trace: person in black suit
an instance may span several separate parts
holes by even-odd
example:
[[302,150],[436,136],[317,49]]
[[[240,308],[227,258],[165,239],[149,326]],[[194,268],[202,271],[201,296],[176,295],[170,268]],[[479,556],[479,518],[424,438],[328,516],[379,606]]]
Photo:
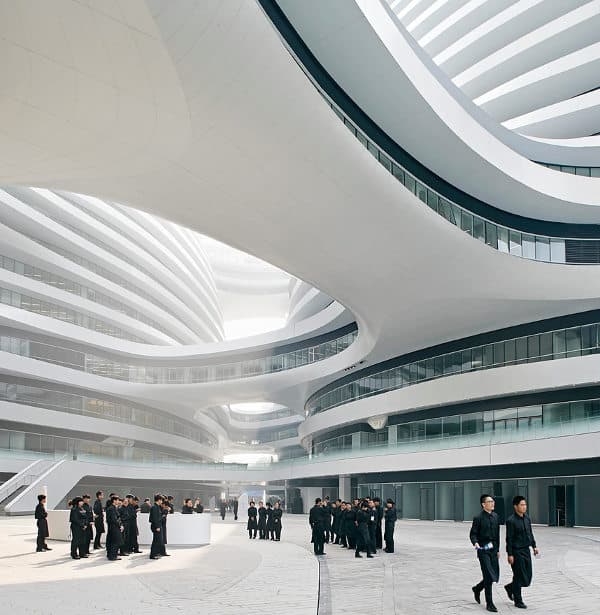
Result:
[[101,537],[103,533],[105,533],[104,519],[102,501],[104,496],[102,491],[96,491],[96,499],[92,508],[95,529],[94,548],[96,550],[101,548]]
[[326,518],[329,514],[323,507],[321,498],[315,498],[315,505],[310,509],[309,516],[309,523],[312,530],[311,541],[313,545],[315,555],[324,555],[325,530],[326,524]]
[[119,549],[123,542],[122,529],[118,512],[119,496],[113,495],[107,500],[106,507],[106,517],[107,533],[105,545],[107,553],[107,560],[114,561],[122,559],[117,555]]
[[256,539],[257,532],[258,526],[257,520],[258,512],[254,501],[251,501],[248,510],[248,517],[247,528],[249,535],[249,539]]
[[322,502],[322,508],[324,515],[325,544],[333,541],[332,522],[331,524],[332,516],[332,508],[329,496],[325,496],[325,498]]
[[129,493],[126,497],[128,502],[129,508],[128,539],[128,552],[139,554],[143,552],[139,549],[138,536],[139,532],[137,522],[137,516],[139,509],[139,499],[135,496]]
[[43,494],[37,495],[38,503],[35,510],[34,518],[35,516],[38,531],[37,534],[37,545],[36,552],[48,551],[53,550],[46,544],[46,539],[49,535],[49,532],[47,518],[48,515],[45,507],[46,503],[46,496]]
[[239,503],[237,499],[234,499],[232,505],[234,517],[234,520],[237,521],[238,519],[238,517]]
[[90,545],[93,539],[93,513],[92,508],[90,504],[90,495],[85,494],[82,496],[83,502],[82,507],[86,513],[86,526],[84,540],[84,549],[86,554],[90,554]]
[[384,510],[381,503],[381,499],[377,496],[373,498],[373,500],[377,514],[376,524],[375,531],[375,545],[377,549],[381,549],[383,545],[382,522],[384,517]]
[[524,497],[518,495],[513,498],[513,505],[514,513],[509,516],[506,521],[506,546],[508,557],[508,562],[511,566],[513,574],[513,581],[504,587],[510,599],[514,601],[515,607],[523,609],[527,608],[522,598],[522,588],[530,586],[532,578],[532,565],[530,548],[536,556],[539,552],[532,530],[531,521],[527,513],[527,503]]
[[167,538],[167,523],[168,515],[172,513],[172,509],[170,504],[167,498],[163,494],[162,507],[162,517],[161,521],[162,539],[162,549],[160,555],[163,556],[171,556],[166,552]]
[[258,523],[259,539],[266,539],[266,522],[267,512],[264,506],[262,501],[259,501],[258,510]]
[[283,511],[279,501],[276,501],[272,513],[272,521],[275,541],[280,541],[282,525],[282,517]]
[[369,525],[375,513],[373,511],[369,506],[369,501],[363,499],[356,514],[356,519],[355,523],[357,530],[356,529],[355,548],[355,558],[361,558],[360,551],[363,550],[367,552],[367,558],[373,558],[371,540],[371,536],[369,530]]
[[384,526],[385,528],[384,537],[386,545],[384,550],[388,553],[394,553],[394,534],[395,524],[397,520],[397,512],[393,500],[389,499],[386,502],[386,508],[384,512],[384,516],[385,522]]
[[377,535],[377,531],[379,514],[374,500],[370,499],[368,501],[368,507],[369,519],[368,523],[369,545],[369,551],[374,554],[376,553]]
[[472,587],[476,603],[480,603],[480,592],[485,589],[486,609],[491,612],[497,612],[492,595],[492,585],[499,580],[499,520],[497,515],[494,511],[495,503],[493,497],[488,494],[483,494],[480,499],[482,511],[474,517],[470,533],[470,540],[476,550],[483,578],[477,585]]
[[140,506],[140,513],[149,514],[151,509],[151,506],[150,499],[146,497]]
[[266,508],[266,539],[275,540],[275,536],[274,529],[275,531],[273,520],[273,511],[271,503],[267,501]]
[[184,514],[192,514],[194,513],[194,509],[191,498],[188,498],[184,500],[184,505],[183,505],[181,513]]
[[150,559],[157,560],[163,551],[162,530],[163,509],[162,504],[163,502],[161,494],[156,494],[154,497],[154,504],[151,508],[149,515],[149,522],[153,538],[150,553]]
[[87,514],[83,506],[83,499],[80,497],[75,497],[72,501],[72,506],[69,517],[71,533],[71,558],[76,559],[85,558],[89,557],[85,550],[85,546],[87,523]]
[[226,513],[226,504],[225,500],[221,500],[220,505],[220,515],[223,521],[225,519]]

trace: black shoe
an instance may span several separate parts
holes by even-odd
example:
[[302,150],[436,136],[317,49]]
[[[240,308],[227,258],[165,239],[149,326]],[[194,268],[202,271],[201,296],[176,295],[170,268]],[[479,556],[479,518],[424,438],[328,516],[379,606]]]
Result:
[[504,588],[510,600],[512,601],[514,600],[514,596],[511,588],[510,585],[505,585]]
[[85,554],[79,557],[83,558],[89,558],[89,555],[87,554]]
[[163,556],[168,556],[166,557],[170,556],[170,554],[164,553],[160,555]]
[[368,553],[367,558],[374,558],[374,556],[370,554],[369,555]]
[[72,559],[79,560],[80,558],[80,556],[72,556],[71,555]]
[[490,612],[499,612],[493,603],[486,605],[486,610]]
[[139,550],[135,551],[132,553],[140,554],[144,553],[143,552]]
[[478,589],[477,586],[473,586],[472,589],[474,596],[475,601],[479,604],[481,603],[480,599],[481,589]]
[[37,548],[39,549],[36,549],[36,552],[42,552],[46,549]]
[[527,606],[524,602],[520,601],[522,602],[516,602],[515,605],[516,608],[525,609],[527,608]]
[[363,557],[359,554],[361,553],[355,553],[355,558],[361,558]]
[[159,556],[155,556],[157,555],[153,556],[149,556],[151,557],[148,559],[154,560],[158,560],[159,558]]
[[46,551],[51,551],[52,549],[46,545],[46,546],[43,547],[43,550]]

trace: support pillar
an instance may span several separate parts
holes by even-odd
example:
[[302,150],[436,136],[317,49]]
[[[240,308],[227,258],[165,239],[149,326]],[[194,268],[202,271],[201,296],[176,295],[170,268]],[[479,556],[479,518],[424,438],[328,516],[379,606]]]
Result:
[[351,477],[348,475],[340,475],[339,478],[338,496],[341,500],[346,502],[350,501],[351,497]]

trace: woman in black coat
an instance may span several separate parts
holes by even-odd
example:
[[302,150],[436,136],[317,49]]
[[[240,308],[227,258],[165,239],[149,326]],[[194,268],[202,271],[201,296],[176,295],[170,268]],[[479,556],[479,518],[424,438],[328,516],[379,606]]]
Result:
[[257,530],[258,526],[257,521],[258,512],[254,502],[252,500],[248,509],[248,519],[247,528],[249,535],[250,539],[256,538]]
[[282,510],[279,502],[276,502],[273,509],[272,514],[272,521],[275,541],[280,541],[281,532],[282,526]]

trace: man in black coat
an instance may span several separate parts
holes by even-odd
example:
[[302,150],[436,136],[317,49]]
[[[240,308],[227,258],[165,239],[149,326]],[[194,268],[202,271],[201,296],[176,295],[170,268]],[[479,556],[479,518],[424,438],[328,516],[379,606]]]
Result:
[[394,534],[395,524],[397,520],[397,512],[393,500],[389,499],[386,502],[386,508],[384,512],[385,526],[384,538],[386,545],[384,551],[388,553],[394,553]]
[[471,544],[476,548],[479,562],[483,577],[482,581],[472,588],[476,602],[480,603],[480,592],[485,589],[486,609],[491,612],[497,612],[492,596],[492,585],[499,580],[499,520],[497,515],[494,511],[495,503],[493,498],[488,494],[483,494],[480,499],[482,511],[474,517],[470,533]]
[[121,559],[118,555],[118,551],[122,544],[123,539],[122,534],[122,530],[118,511],[119,497],[113,494],[108,500],[106,506],[106,519],[107,531],[106,542],[107,560],[114,561]]
[[238,515],[239,503],[237,499],[234,499],[232,505],[234,517],[234,520],[237,521],[238,519]]
[[138,537],[137,514],[139,509],[139,505],[135,496],[129,493],[126,497],[128,504],[129,511],[128,532],[128,539],[127,550],[132,553],[142,553],[139,548]]
[[45,539],[49,536],[49,532],[47,520],[48,515],[45,507],[46,503],[46,496],[43,494],[37,495],[38,503],[36,507],[34,516],[35,516],[38,531],[37,534],[37,545],[36,552],[48,551],[53,550],[48,547]]
[[256,539],[258,524],[257,519],[258,515],[258,511],[255,505],[255,501],[250,501],[248,511],[248,517],[247,528],[249,535],[249,539]]
[[96,550],[101,548],[101,536],[105,531],[104,519],[102,501],[104,496],[102,491],[96,491],[96,499],[92,508],[95,529],[94,548]]
[[83,507],[83,499],[80,497],[75,497],[72,501],[72,506],[69,519],[72,539],[71,540],[71,557],[75,559],[86,558],[90,556],[85,551],[85,546],[87,523],[87,514]]
[[354,499],[352,504],[348,504],[345,519],[346,536],[348,543],[348,548],[352,549],[356,547],[356,541],[357,531],[356,518],[359,508],[359,504],[357,499]]
[[381,549],[383,547],[382,528],[382,523],[384,515],[384,510],[382,506],[380,498],[376,496],[373,499],[374,505],[377,512],[376,526],[375,531],[375,545],[377,549]]
[[370,552],[374,554],[376,553],[377,544],[376,542],[377,538],[377,534],[378,520],[379,514],[376,506],[374,500],[370,499],[368,501],[368,511],[369,515],[368,528],[369,538]]
[[323,509],[321,498],[315,498],[315,505],[310,509],[309,516],[309,523],[312,530],[311,542],[313,543],[314,551],[314,555],[324,555],[325,529],[326,517],[329,517],[329,513]]
[[369,524],[374,513],[369,507],[369,503],[365,499],[356,513],[356,519],[355,524],[357,528],[355,542],[355,558],[361,558],[360,551],[364,549],[367,553],[367,558],[373,558],[371,547],[371,537],[369,531]]
[[281,505],[279,501],[276,501],[272,513],[272,517],[273,529],[275,537],[275,541],[280,541],[282,525],[282,517],[283,511]]
[[83,503],[82,507],[86,513],[86,525],[84,541],[84,550],[86,554],[90,554],[90,545],[93,539],[93,517],[94,517],[91,505],[90,504],[90,495],[86,494],[82,495]]
[[511,566],[513,573],[513,581],[504,587],[510,600],[514,600],[515,607],[523,609],[527,608],[522,599],[522,588],[530,586],[532,578],[532,567],[530,547],[536,556],[539,552],[532,530],[531,521],[527,513],[527,503],[524,497],[518,495],[513,498],[513,505],[514,513],[509,516],[506,521],[506,545],[508,557],[508,562]]
[[132,508],[129,503],[129,500],[126,496],[122,501],[121,505],[118,509],[118,513],[121,525],[123,529],[123,541],[120,547],[119,552],[121,556],[128,556],[131,552],[131,517],[134,513]]
[[162,535],[162,521],[163,513],[162,504],[163,500],[161,494],[156,494],[154,497],[154,504],[151,508],[149,515],[149,522],[153,538],[150,553],[150,559],[158,559],[163,550]]
[[330,501],[329,496],[325,496],[325,498],[322,504],[322,509],[324,513],[324,530],[325,542],[328,543],[333,540],[333,536],[331,520],[332,516],[332,507]]
[[225,500],[221,500],[220,505],[220,515],[223,521],[225,519],[226,513],[226,504]]
[[140,513],[147,514],[149,514],[152,506],[149,498],[145,498],[141,505],[140,506]]
[[163,556],[171,556],[166,553],[166,545],[168,544],[167,537],[167,522],[169,514],[172,514],[172,508],[167,499],[163,494],[162,507],[162,524],[161,528],[162,536],[162,544],[161,542],[162,549],[160,555]]

